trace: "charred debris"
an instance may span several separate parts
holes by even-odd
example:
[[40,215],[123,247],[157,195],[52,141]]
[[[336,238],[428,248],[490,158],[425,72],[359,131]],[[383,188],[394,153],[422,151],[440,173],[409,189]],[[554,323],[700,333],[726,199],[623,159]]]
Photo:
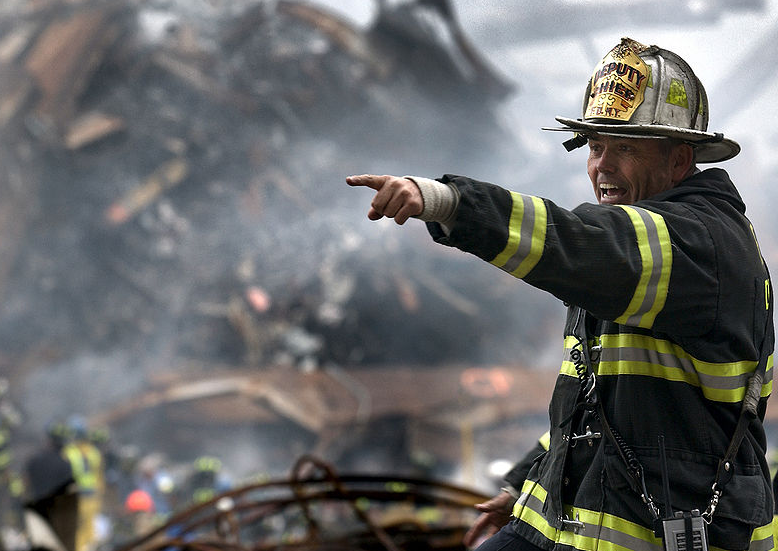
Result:
[[168,549],[209,549],[227,551],[293,549],[300,551],[330,549],[376,551],[426,550],[459,551],[463,549],[462,538],[475,519],[475,504],[490,497],[458,486],[418,478],[339,474],[332,466],[314,457],[304,455],[294,464],[289,478],[263,481],[221,494],[209,501],[173,516],[165,523],[118,547],[118,551],[148,551]]

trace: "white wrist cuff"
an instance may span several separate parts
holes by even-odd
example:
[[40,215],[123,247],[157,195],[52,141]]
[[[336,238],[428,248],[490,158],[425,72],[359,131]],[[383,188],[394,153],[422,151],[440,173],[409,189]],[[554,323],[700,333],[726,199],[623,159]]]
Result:
[[404,176],[416,184],[420,191],[423,199],[424,205],[422,213],[416,217],[425,222],[438,222],[444,225],[450,225],[453,219],[458,203],[458,196],[456,190],[450,186],[429,178],[413,176]]
[[510,494],[514,499],[518,499],[520,496],[519,497],[519,492],[511,485],[507,485],[503,487],[502,486],[501,491]]

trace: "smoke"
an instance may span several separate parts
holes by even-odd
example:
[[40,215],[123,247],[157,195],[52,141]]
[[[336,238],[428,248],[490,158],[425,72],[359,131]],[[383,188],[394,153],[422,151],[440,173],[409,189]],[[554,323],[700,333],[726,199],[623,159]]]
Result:
[[25,411],[25,422],[35,427],[42,427],[52,420],[64,420],[70,413],[97,412],[110,408],[120,401],[144,388],[145,383],[141,372],[134,368],[134,359],[130,351],[115,348],[108,356],[94,353],[65,358],[60,361],[41,362],[40,366],[28,370],[19,391]]
[[[285,472],[297,454],[312,448],[317,438],[298,427],[236,425],[231,431],[175,417],[171,411],[138,409],[124,418],[110,413],[169,377],[229,369],[259,369],[285,362],[301,368],[500,363],[545,366],[548,330],[561,315],[561,305],[472,257],[432,244],[422,223],[368,222],[369,192],[345,186],[345,175],[363,172],[434,175],[450,171],[482,177],[525,174],[521,154],[498,109],[506,96],[492,92],[450,60],[451,40],[442,46],[415,32],[414,14],[404,8],[380,26],[339,35],[268,3],[214,3],[160,2],[135,9],[130,2],[112,17],[122,38],[95,54],[102,58],[77,99],[76,114],[96,113],[120,119],[123,129],[69,150],[43,129],[31,130],[29,112],[7,127],[2,139],[30,182],[31,212],[24,217],[24,240],[4,283],[4,302],[0,308],[0,338],[26,419],[21,441],[34,442],[47,422],[79,412],[93,419],[115,419],[115,439],[186,461],[186,456],[234,450],[225,461],[237,475],[260,470]],[[254,310],[246,292],[253,289],[267,297],[268,311]],[[370,50],[355,50],[342,39],[350,33],[370,43]],[[28,14],[32,21],[51,22],[56,13]],[[397,43],[398,23],[409,33]]]

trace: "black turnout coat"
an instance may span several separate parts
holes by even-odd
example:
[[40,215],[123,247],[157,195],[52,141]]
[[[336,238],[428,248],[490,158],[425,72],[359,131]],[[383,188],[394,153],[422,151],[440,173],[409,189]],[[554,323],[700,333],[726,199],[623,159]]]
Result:
[[735,457],[734,474],[725,487],[708,529],[709,545],[723,549],[764,551],[774,548],[771,527],[773,500],[765,454],[766,442],[762,421],[772,385],[773,320],[770,278],[742,200],[725,171],[712,168],[695,174],[674,188],[630,206],[584,204],[570,211],[550,201],[459,176],[447,175],[438,180],[455,188],[460,198],[455,220],[447,233],[435,222],[427,226],[435,241],[467,251],[564,301],[569,307],[564,336],[564,356],[550,406],[550,446],[518,466],[508,478],[522,494],[514,507],[513,528],[541,548],[610,549],[614,546],[650,551],[660,550],[663,542],[654,535],[652,516],[615,445],[591,410],[582,406],[581,365],[570,352],[586,345],[596,379],[596,392],[606,418],[642,464],[646,486],[665,516],[658,441],[664,437],[672,505],[675,510],[707,509],[718,466],[734,433],[749,379],[759,367],[765,370],[758,407]]

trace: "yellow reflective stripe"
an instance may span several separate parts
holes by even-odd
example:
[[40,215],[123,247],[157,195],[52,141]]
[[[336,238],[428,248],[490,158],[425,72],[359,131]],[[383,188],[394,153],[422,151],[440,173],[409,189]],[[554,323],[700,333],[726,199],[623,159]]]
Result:
[[528,524],[534,528],[548,539],[556,542],[559,531],[548,524],[543,516],[535,510],[528,507],[524,507],[519,518],[522,521]]
[[98,450],[88,448],[84,449],[80,448],[77,444],[68,444],[63,450],[64,457],[70,462],[74,478],[79,489],[85,491],[92,491],[97,489],[99,485],[98,470],[101,465],[101,457]]
[[549,450],[550,448],[550,444],[551,438],[550,431],[546,431],[539,439],[539,442],[541,445],[545,450]]
[[547,491],[536,482],[525,480],[522,486],[520,496],[513,506],[512,513],[515,518],[520,519],[529,524],[542,533],[549,539],[556,540],[555,536],[558,531],[549,525],[540,513],[547,496]]
[[630,303],[624,313],[615,320],[617,323],[645,328],[650,328],[659,312],[663,309],[667,296],[672,263],[672,253],[670,236],[663,218],[657,214],[642,208],[620,205],[628,215],[635,229],[642,266],[641,276]]
[[749,547],[749,551],[772,551],[775,547],[774,531],[778,528],[778,523],[776,523],[776,517],[773,517],[773,521],[765,526],[755,528],[752,534]]
[[611,514],[574,507],[565,507],[565,513],[568,518],[581,522],[585,525],[576,531],[559,530],[551,526],[541,514],[548,493],[538,483],[525,481],[521,495],[513,510],[513,515],[539,532],[545,537],[553,542],[573,547],[582,551],[659,551],[663,548],[661,540],[655,537],[652,530]]
[[624,550],[637,551],[655,551],[662,548],[662,543],[660,539],[655,537],[652,530],[610,514],[571,507],[566,507],[565,512],[568,518],[575,519],[584,523],[584,527],[576,532],[564,531],[560,533],[559,542],[585,550],[594,549],[620,551]]
[[531,495],[537,498],[541,503],[545,502],[547,496],[547,492],[542,486],[535,482],[527,480],[525,480],[522,486],[522,495],[526,493],[526,494]]
[[770,354],[767,363],[765,376],[764,381],[762,387],[761,397],[767,397],[771,395],[773,383],[774,354]]
[[535,267],[541,256],[545,245],[547,218],[547,212],[545,204],[541,198],[510,192],[513,204],[509,222],[508,235],[508,241],[504,250],[493,259],[491,263],[518,278],[524,277]]
[[[771,285],[769,279],[765,279],[764,282],[765,302],[765,306],[766,310],[770,310],[770,289]],[[767,265],[764,260],[758,240],[756,236],[755,231],[752,224],[749,224],[750,229],[755,243],[757,248],[757,251],[763,264]]]
[[761,249],[752,224],[749,224],[750,230],[755,243],[757,248],[757,251],[764,264],[764,260],[761,251]]
[[[735,403],[741,401],[745,395],[749,379],[757,366],[757,362],[752,360],[731,362],[709,362],[696,359],[683,350],[680,346],[667,340],[659,339],[647,335],[627,334],[608,334],[600,336],[601,351],[599,362],[594,366],[598,376],[637,375],[648,376],[678,382],[683,382],[700,388],[707,399],[720,402]],[[577,342],[576,337],[568,336],[565,340],[565,353],[560,374],[573,377],[578,377],[574,364],[570,359],[570,351]],[[766,371],[760,395],[765,398],[771,394],[774,359],[772,353],[767,360]]]
[[[582,551],[659,551],[663,550],[662,539],[655,537],[651,529],[645,527],[611,514],[579,508],[565,506],[566,517],[584,523],[584,527],[575,532],[559,530],[549,525],[541,513],[548,493],[539,483],[525,480],[520,495],[513,510],[513,515],[538,531],[551,541],[573,547]],[[757,528],[752,533],[749,551],[773,551],[775,547],[775,535],[778,531],[778,516],[774,516],[772,522]],[[722,549],[711,546],[711,551],[725,551]]]
[[198,504],[203,503],[212,499],[216,494],[215,490],[211,488],[196,488],[193,493],[193,501]]

